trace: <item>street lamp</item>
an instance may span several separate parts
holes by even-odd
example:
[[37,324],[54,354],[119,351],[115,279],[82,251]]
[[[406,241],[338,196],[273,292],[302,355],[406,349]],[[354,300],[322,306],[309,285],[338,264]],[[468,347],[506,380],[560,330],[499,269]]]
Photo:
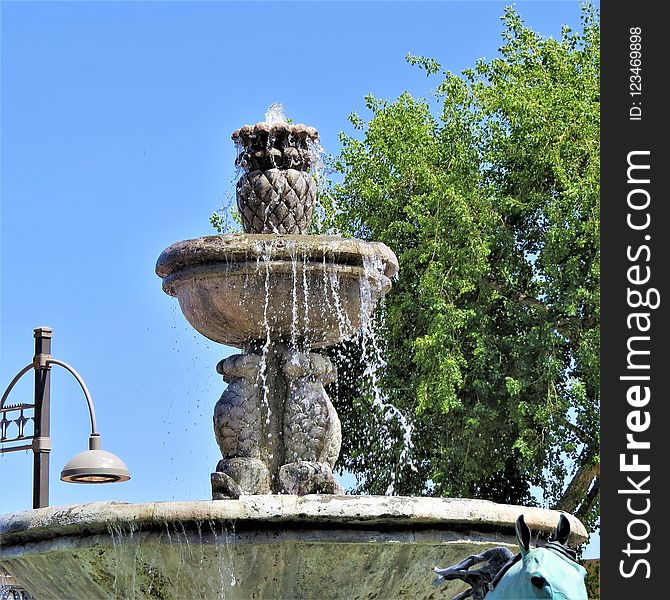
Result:
[[[32,362],[25,367],[13,378],[0,400],[0,444],[0,454],[17,451],[32,449],[34,454],[33,463],[33,508],[41,508],[49,505],[49,454],[51,450],[50,425],[50,383],[51,367],[54,365],[62,367],[72,374],[81,387],[87,402],[91,424],[91,433],[89,439],[89,450],[78,454],[68,461],[61,473],[61,480],[73,483],[109,483],[130,480],[130,474],[124,462],[114,455],[101,449],[94,408],[90,394],[82,378],[70,365],[51,356],[52,328],[40,327],[34,330],[35,344],[35,354]],[[14,386],[30,370],[35,370],[34,404],[24,403],[5,406],[5,402]],[[32,418],[34,425],[32,435],[26,435],[26,426]],[[7,434],[12,423],[17,427],[17,433],[12,436]],[[6,418],[11,413],[19,413],[18,417],[11,419]],[[26,416],[26,411],[34,410],[34,417]],[[3,444],[19,444],[7,447]],[[21,443],[31,441],[29,444]]]

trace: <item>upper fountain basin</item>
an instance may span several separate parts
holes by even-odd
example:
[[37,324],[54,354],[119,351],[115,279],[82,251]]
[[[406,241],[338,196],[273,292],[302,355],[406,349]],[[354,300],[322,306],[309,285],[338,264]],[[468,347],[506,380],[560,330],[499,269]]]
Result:
[[273,234],[226,234],[177,242],[166,249],[157,260],[156,272],[163,280],[163,291],[178,298],[183,315],[196,330],[214,341],[235,347],[248,348],[268,340],[301,342],[311,347],[326,347],[354,335],[370,316],[378,300],[387,293],[398,270],[397,258],[385,244],[332,236],[279,235]]

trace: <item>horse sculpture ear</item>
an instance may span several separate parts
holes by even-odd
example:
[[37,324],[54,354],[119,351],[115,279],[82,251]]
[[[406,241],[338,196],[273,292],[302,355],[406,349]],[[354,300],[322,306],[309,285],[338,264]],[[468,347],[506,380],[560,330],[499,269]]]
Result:
[[562,545],[566,545],[571,531],[570,523],[568,519],[565,515],[561,513],[559,519],[557,526],[552,537],[553,539]]
[[517,541],[520,549],[521,554],[524,555],[529,551],[530,547],[531,532],[528,526],[525,522],[523,515],[519,515],[516,521],[515,528]]

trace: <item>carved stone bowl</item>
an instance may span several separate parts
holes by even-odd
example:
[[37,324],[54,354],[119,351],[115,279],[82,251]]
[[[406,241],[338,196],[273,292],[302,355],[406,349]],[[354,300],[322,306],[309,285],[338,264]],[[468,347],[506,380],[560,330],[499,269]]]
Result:
[[398,269],[397,257],[385,244],[331,236],[315,236],[260,234],[228,234],[178,242],[166,249],[157,260],[156,272],[163,280],[163,291],[178,298],[182,312],[191,325],[203,335],[219,343],[247,349],[269,341],[295,341],[314,348],[329,346],[354,335],[371,315],[378,300],[386,294]]
[[[236,500],[129,504],[105,502],[45,508],[0,516],[0,565],[37,598],[45,600],[131,598],[137,600],[198,598],[236,600],[260,599],[327,600],[409,599],[418,600],[445,600],[466,589],[461,581],[433,588],[433,567],[453,564],[471,555],[501,544],[516,553],[514,522],[521,513],[535,535],[545,539],[557,524],[559,512],[544,509],[496,504],[481,500],[364,496],[266,496],[243,496]],[[585,542],[587,532],[579,521],[570,515],[573,545]]]

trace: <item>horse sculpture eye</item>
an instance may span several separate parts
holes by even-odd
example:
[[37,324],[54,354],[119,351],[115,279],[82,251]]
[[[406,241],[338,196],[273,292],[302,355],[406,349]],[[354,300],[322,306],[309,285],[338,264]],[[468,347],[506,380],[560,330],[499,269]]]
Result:
[[530,580],[533,586],[539,589],[541,589],[546,585],[546,581],[543,577],[539,576],[532,576]]

